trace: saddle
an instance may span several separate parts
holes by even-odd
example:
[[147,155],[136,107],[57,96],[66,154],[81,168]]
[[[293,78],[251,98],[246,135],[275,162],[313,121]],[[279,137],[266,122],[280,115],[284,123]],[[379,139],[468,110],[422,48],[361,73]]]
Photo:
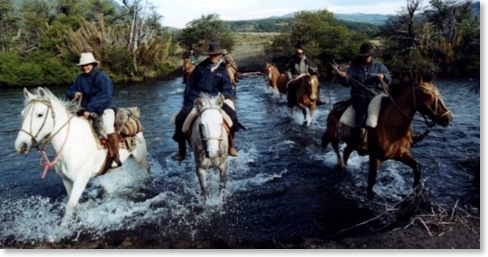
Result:
[[[353,138],[354,128],[356,128],[355,119],[355,111],[350,101],[342,101],[334,104],[334,108],[337,108],[339,113],[343,112],[337,125],[335,133],[337,137],[343,140],[347,141]],[[373,128],[377,126],[378,119],[382,101],[387,95],[383,94],[379,94],[373,98],[368,106],[368,116],[366,122],[366,126]]]
[[[115,131],[118,135],[119,143],[119,148],[123,148],[131,151],[136,147],[137,141],[136,134],[143,132],[143,127],[139,119],[140,115],[140,111],[138,107],[131,107],[127,108],[115,108],[115,121],[114,125]],[[106,148],[106,134],[103,129],[102,118],[95,114],[91,116],[91,121],[95,138],[97,138],[101,148]]]
[[[375,128],[377,125],[378,118],[381,107],[382,99],[387,96],[384,94],[379,94],[372,99],[368,106],[368,116],[366,122],[367,127]],[[339,122],[343,124],[353,128],[356,127],[355,122],[355,111],[350,102],[349,103],[349,107],[345,110],[340,119]]]
[[[186,133],[190,133],[193,124],[199,114],[195,107],[194,107],[185,120],[182,128],[182,132]],[[230,129],[233,125],[233,122],[229,115],[224,111],[222,111],[222,115],[224,120],[224,124],[227,131],[229,134]],[[225,101],[224,99],[224,104],[228,105],[231,109],[235,110],[235,108],[234,104],[231,100],[227,99]]]

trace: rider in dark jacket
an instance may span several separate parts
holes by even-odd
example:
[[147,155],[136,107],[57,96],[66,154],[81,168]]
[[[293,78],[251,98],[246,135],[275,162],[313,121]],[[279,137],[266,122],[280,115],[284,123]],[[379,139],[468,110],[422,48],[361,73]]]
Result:
[[383,86],[382,81],[388,85],[391,81],[391,76],[386,66],[378,62],[373,59],[373,53],[374,47],[369,43],[363,43],[357,56],[351,61],[351,65],[347,72],[339,71],[338,74],[340,77],[340,83],[351,88],[350,93],[353,107],[355,111],[355,119],[356,127],[359,128],[357,135],[357,141],[360,142],[360,150],[366,150],[367,143],[366,128],[367,112],[369,103],[375,96],[383,91]]
[[[210,56],[200,63],[191,74],[184,91],[183,106],[182,108],[176,117],[176,127],[173,139],[178,143],[179,149],[175,159],[179,161],[183,160],[186,155],[186,134],[181,131],[185,120],[193,108],[194,101],[203,91],[212,95],[217,95],[220,93],[227,99],[231,99],[233,89],[225,65],[221,58],[223,51],[217,43],[211,43],[209,46],[209,50],[206,54]],[[231,129],[231,134],[229,142],[229,155],[233,156],[237,156],[237,152],[234,146],[233,141],[234,134],[238,128],[237,113],[224,103],[223,110],[232,118],[234,126]]]
[[92,53],[82,53],[80,59],[78,66],[80,66],[82,73],[77,76],[74,82],[68,89],[65,96],[70,100],[81,97],[81,109],[77,114],[86,118],[93,118],[92,112],[102,118],[102,125],[107,137],[109,155],[112,160],[107,162],[107,166],[103,169],[107,170],[110,166],[114,167],[118,167],[122,165],[119,155],[118,136],[114,129],[115,117],[115,106],[112,100],[112,96],[114,89],[112,81],[102,70],[97,69],[99,62],[94,57]]

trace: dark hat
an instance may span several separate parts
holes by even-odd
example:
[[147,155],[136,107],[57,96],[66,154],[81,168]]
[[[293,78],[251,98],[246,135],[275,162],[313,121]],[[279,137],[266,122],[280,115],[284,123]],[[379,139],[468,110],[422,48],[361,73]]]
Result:
[[359,51],[358,56],[371,56],[373,55],[374,47],[373,45],[367,42],[365,43],[364,43],[360,46],[360,50]]
[[215,55],[222,54],[223,52],[223,50],[218,43],[214,42],[209,44],[209,47],[207,52],[204,52],[205,55]]
[[195,50],[195,48],[194,47],[190,45],[188,48],[188,50]]

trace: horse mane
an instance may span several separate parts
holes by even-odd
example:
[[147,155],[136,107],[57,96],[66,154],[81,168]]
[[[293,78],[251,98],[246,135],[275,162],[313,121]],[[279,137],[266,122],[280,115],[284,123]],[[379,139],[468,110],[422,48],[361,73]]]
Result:
[[399,95],[405,88],[410,87],[415,84],[420,80],[426,82],[431,82],[433,81],[435,77],[433,73],[431,72],[422,72],[424,73],[413,74],[415,75],[409,74],[403,74],[397,75],[395,79],[393,79],[393,80],[389,87],[390,94],[395,97]]
[[46,97],[50,100],[58,102],[68,110],[68,112],[72,113],[73,114],[77,112],[81,108],[80,103],[79,101],[70,101],[66,99],[58,97],[47,88],[43,87],[39,87],[33,92],[36,94],[37,98],[41,98],[40,91],[41,90],[43,90]]

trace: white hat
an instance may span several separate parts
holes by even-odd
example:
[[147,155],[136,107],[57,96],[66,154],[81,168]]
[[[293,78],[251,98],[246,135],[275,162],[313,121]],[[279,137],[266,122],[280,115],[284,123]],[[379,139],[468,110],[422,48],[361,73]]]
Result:
[[229,52],[225,49],[223,49],[222,52],[223,54],[227,54]]
[[90,64],[95,63],[99,64],[100,62],[96,60],[91,52],[86,52],[88,53],[81,53],[80,61],[79,62],[78,66],[81,66]]

